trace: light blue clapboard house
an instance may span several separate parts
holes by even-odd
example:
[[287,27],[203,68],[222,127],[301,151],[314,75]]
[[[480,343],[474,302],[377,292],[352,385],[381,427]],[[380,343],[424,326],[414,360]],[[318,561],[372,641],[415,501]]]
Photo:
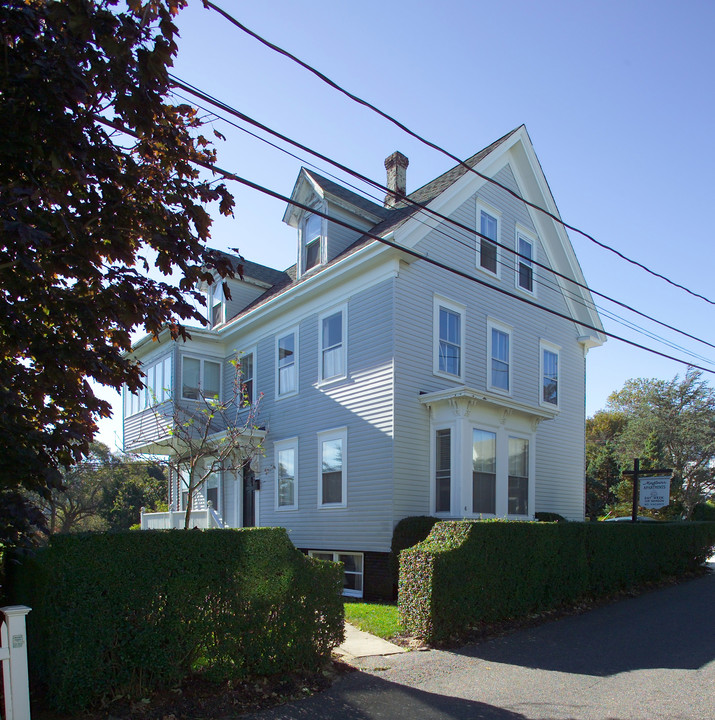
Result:
[[[397,152],[385,161],[390,194],[381,206],[303,167],[300,172],[291,199],[354,227],[350,229],[296,205],[289,205],[282,220],[296,230],[297,263],[284,272],[246,261],[243,279],[229,280],[231,300],[209,287],[207,328],[191,330],[192,340],[173,342],[165,332],[158,343],[146,337],[133,350],[145,369],[148,388],[140,395],[125,394],[124,442],[127,450],[150,450],[165,430],[151,405],[195,402],[200,393],[225,395],[232,384],[234,361],[239,356],[248,395],[261,399],[258,419],[266,450],[240,471],[224,471],[211,477],[197,499],[195,517],[211,526],[284,526],[298,549],[345,563],[345,593],[359,596],[389,594],[389,553],[394,526],[403,517],[429,514],[444,518],[534,518],[535,512],[554,512],[574,521],[584,519],[584,450],[586,354],[604,341],[602,327],[567,233],[559,222],[519,200],[519,196],[558,217],[558,211],[524,125],[506,135],[466,161],[480,176],[459,165],[405,197],[407,158]],[[183,513],[186,494],[177,482],[170,482],[169,501],[174,515]],[[144,527],[166,527],[167,514],[144,515]],[[457,227],[409,203],[415,201],[469,228]],[[461,271],[461,276],[430,263],[425,257]]]

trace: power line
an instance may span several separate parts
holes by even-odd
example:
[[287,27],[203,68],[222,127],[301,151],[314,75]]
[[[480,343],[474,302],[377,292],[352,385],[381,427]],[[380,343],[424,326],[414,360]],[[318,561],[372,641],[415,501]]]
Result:
[[582,230],[563,221],[559,216],[540,206],[527,200],[510,188],[470,166],[457,156],[415,132],[398,120],[371,103],[347,90],[321,72],[288,51],[273,43],[248,28],[231,15],[208,0],[203,0],[204,6],[214,10],[232,24],[265,46],[291,60],[317,77],[326,84],[355,102],[371,110],[418,141],[448,157],[470,172],[500,188],[527,205],[549,217],[566,228],[581,235],[603,249],[608,250],[629,263],[681,290],[714,306],[715,301],[653,270],[642,263],[627,256],[618,250],[604,243]]
[[[221,168],[214,164],[191,157],[190,162],[238,183],[281,201],[330,220],[335,224],[340,225],[357,233],[362,237],[366,237],[470,281],[488,288],[498,293],[595,332],[622,342],[636,348],[650,353],[711,374],[715,374],[715,370],[706,368],[637,343],[553,309],[540,305],[536,302],[469,274],[462,270],[450,266],[390,240],[364,230],[341,219],[330,215],[245,178]],[[139,138],[138,134],[114,121],[95,115],[95,120],[107,126],[136,138]]]
[[[705,340],[657,319],[625,303],[598,291],[536,260],[523,255],[516,250],[481,233],[456,220],[434,210],[424,204],[402,196],[401,200],[466,232],[468,237],[472,236],[487,240],[496,246],[518,257],[528,260],[536,267],[540,268],[620,307],[676,333],[715,349],[715,345]],[[173,84],[187,92],[283,141],[328,163],[346,173],[389,194],[396,195],[388,187],[271,128],[209,94],[171,74],[169,76]],[[225,122],[302,162],[306,160],[258,135],[247,130],[228,119],[215,115]],[[568,293],[571,299],[578,302],[576,294]],[[459,240],[443,233],[445,236],[459,243]],[[344,182],[332,174],[337,181]],[[345,183],[357,190],[356,186]],[[311,163],[306,163],[313,167],[317,167]],[[373,199],[369,194],[361,191]],[[566,292],[566,288],[561,289]]]

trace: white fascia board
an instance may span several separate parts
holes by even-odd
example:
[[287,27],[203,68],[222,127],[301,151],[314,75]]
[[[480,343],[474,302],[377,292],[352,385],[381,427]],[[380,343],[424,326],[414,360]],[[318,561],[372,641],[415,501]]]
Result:
[[482,402],[500,409],[516,412],[541,420],[553,419],[559,414],[558,410],[519,402],[500,394],[479,390],[465,386],[460,386],[420,395],[419,399],[422,404],[430,407],[456,400],[464,399],[476,402]]
[[[525,127],[521,126],[511,137],[478,163],[473,169],[491,178],[508,164],[511,168],[517,183],[519,194],[526,199],[560,218],[559,212]],[[550,266],[559,272],[585,285],[586,281],[564,226],[544,214],[527,205],[527,209],[539,236]],[[468,170],[451,186],[429,204],[428,208],[448,217],[488,182]],[[574,322],[577,326],[579,318],[599,329],[603,327],[589,291],[556,277]],[[395,231],[398,242],[413,249],[424,237],[443,221],[433,216],[417,219],[413,217]],[[586,308],[575,302],[570,296],[575,292],[581,295]],[[602,343],[606,337],[591,330],[586,330]],[[570,292],[564,292],[566,283]]]
[[[308,176],[306,169],[302,167],[290,196],[291,200],[305,204],[311,195],[315,195],[322,200],[324,199],[322,190],[313,179]],[[301,214],[306,211],[302,208],[289,203],[284,213],[283,222],[294,228],[298,228]]]
[[[165,435],[164,437],[143,443],[134,444],[127,448],[127,452],[133,453],[137,453],[162,457],[168,457],[172,455],[180,454],[183,449],[188,448],[188,446],[180,441],[180,439],[172,435]],[[243,442],[239,441],[238,446],[251,443],[255,439],[264,440],[268,431],[258,428],[252,428],[250,432],[240,434]],[[207,444],[212,445],[218,445],[227,435],[226,431],[215,433],[207,437]]]
[[399,273],[400,261],[408,257],[398,250],[382,245],[376,241],[303,280],[291,288],[222,326],[218,331],[222,342],[231,348],[234,336],[240,335],[242,348],[256,342],[271,329],[296,324],[309,315],[345,301],[352,295]]

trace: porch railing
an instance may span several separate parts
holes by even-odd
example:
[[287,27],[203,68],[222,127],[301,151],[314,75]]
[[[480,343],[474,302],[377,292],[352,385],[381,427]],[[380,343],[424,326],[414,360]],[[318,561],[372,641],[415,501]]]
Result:
[[[142,507],[141,512],[141,530],[169,529],[184,529],[186,511],[146,512]],[[205,529],[220,528],[224,527],[222,520],[209,501],[205,508],[191,510],[189,522],[191,528]]]

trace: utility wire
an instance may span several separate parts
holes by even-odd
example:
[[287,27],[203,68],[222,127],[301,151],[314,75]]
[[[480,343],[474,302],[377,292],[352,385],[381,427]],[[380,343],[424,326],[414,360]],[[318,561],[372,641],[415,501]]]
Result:
[[208,0],[203,0],[204,6],[215,11],[232,24],[265,46],[291,60],[320,79],[334,89],[355,102],[371,110],[409,135],[425,145],[434,149],[456,162],[470,172],[502,189],[535,210],[544,214],[564,227],[583,236],[600,247],[611,252],[631,264],[681,290],[714,306],[715,301],[651,269],[642,263],[627,256],[611,246],[604,243],[582,230],[563,221],[559,216],[540,206],[527,200],[510,188],[470,166],[457,156],[415,132],[398,120],[366,100],[352,93],[329,78],[320,71],[279,46],[271,42],[248,28],[224,10]]
[[[676,333],[715,349],[715,345],[705,340],[657,319],[627,304],[591,288],[587,285],[555,270],[549,266],[523,255],[514,249],[489,237],[466,225],[406,196],[399,199],[404,202],[448,223],[472,236],[484,239],[515,256],[528,260],[534,265],[620,307]],[[303,151],[376,188],[398,197],[388,187],[316,151],[269,127],[218,99],[170,73],[170,80],[175,86],[196,97]],[[226,118],[220,118],[225,122],[239,129],[302,162],[307,162],[302,158],[237,124]],[[323,173],[324,171],[311,163],[308,163]],[[333,175],[331,176],[340,182],[345,182]],[[572,293],[568,293],[573,300],[576,296]],[[354,185],[349,185],[357,190]]]
[[[336,224],[358,233],[362,237],[366,237],[453,274],[490,289],[498,293],[595,332],[622,342],[636,348],[710,374],[715,374],[715,370],[709,369],[645,346],[550,308],[543,306],[532,300],[490,283],[466,272],[387,239],[366,231],[343,220],[298,201],[208,162],[197,159],[191,159],[192,163],[275,199],[325,218]],[[95,120],[107,126],[136,138],[140,137],[134,131],[115,122],[95,115]]]

